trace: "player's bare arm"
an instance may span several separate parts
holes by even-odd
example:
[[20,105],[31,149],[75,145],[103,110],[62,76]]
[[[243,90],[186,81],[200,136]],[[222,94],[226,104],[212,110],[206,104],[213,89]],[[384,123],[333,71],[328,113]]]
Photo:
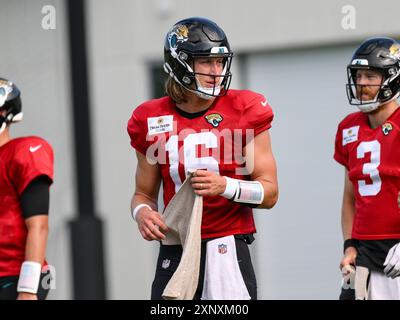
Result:
[[278,193],[277,170],[275,159],[272,152],[270,135],[268,131],[264,131],[256,136],[246,147],[246,163],[252,180],[260,182],[262,184],[264,191],[264,196],[263,201],[257,208],[265,208],[270,209],[275,205],[278,199]]
[[[343,197],[342,206],[342,212],[341,219],[343,238],[345,240],[351,239],[351,235],[353,223],[355,212],[355,206],[354,189],[352,184],[349,178],[347,169],[345,169],[345,177]],[[340,263],[341,270],[345,265],[355,265],[355,261],[357,254],[356,248],[350,245],[345,251],[342,259]]]
[[[28,230],[25,253],[25,261],[39,262],[42,266],[45,258],[46,246],[47,240],[49,227],[48,226],[48,214],[42,214],[33,216],[25,220],[26,226]],[[32,293],[24,292],[19,292],[17,300],[37,300],[37,295]]]
[[153,165],[149,163],[144,155],[139,152],[136,152],[138,161],[135,180],[136,180],[136,185],[135,192],[132,199],[131,206],[132,210],[143,204],[150,206],[143,206],[137,211],[135,219],[137,220],[139,230],[143,238],[149,241],[154,240],[161,240],[165,238],[165,234],[168,230],[168,229],[164,222],[161,214],[157,210],[157,201],[161,180],[161,178],[158,164]]

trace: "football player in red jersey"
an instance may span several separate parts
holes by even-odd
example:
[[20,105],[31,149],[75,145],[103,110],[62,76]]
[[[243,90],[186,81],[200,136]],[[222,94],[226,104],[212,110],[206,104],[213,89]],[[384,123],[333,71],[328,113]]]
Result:
[[[277,173],[268,130],[271,126],[273,115],[271,108],[263,95],[250,91],[229,89],[231,77],[230,67],[233,55],[224,31],[216,24],[208,19],[195,17],[177,22],[166,35],[164,49],[164,69],[170,76],[166,84],[167,97],[148,101],[137,107],[128,123],[128,132],[137,155],[136,188],[131,204],[133,216],[144,239],[149,240],[163,240],[168,230],[161,213],[156,210],[159,188],[162,182],[165,207],[188,176],[189,169],[196,170],[191,179],[192,186],[196,194],[204,197],[201,231],[202,242],[200,276],[197,291],[193,299],[208,298],[202,293],[206,252],[206,244],[209,240],[232,236],[236,248],[237,260],[247,291],[244,296],[253,299],[257,298],[256,281],[247,245],[251,243],[256,230],[251,207],[272,208],[278,199]],[[182,253],[182,246],[161,245],[154,282],[152,288],[152,299],[161,299],[163,290],[177,267]],[[222,254],[229,250],[222,247],[218,249]],[[227,284],[222,283],[222,288],[228,288]]]
[[[344,255],[339,266],[347,273],[355,266],[355,299],[400,299],[400,227],[400,109],[397,101],[400,91],[400,44],[391,38],[372,38],[365,41],[355,52],[347,69],[348,75],[347,91],[350,104],[357,105],[360,111],[349,115],[339,124],[336,138],[334,158],[345,167],[345,177],[342,210],[342,229],[344,240]],[[342,298],[346,297],[346,292],[342,292]]]
[[48,230],[49,188],[53,179],[53,152],[51,146],[44,140],[38,137],[10,138],[9,125],[22,119],[20,92],[14,83],[0,77],[0,299],[15,299],[28,300],[45,299],[49,290],[49,275],[46,267],[45,255]]

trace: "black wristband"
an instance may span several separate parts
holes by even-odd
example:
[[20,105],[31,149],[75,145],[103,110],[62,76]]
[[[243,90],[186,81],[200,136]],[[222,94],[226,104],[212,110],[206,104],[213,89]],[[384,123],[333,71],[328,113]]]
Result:
[[344,243],[344,247],[343,252],[345,252],[348,247],[352,247],[356,248],[357,246],[357,240],[355,239],[350,238],[350,239],[345,240]]

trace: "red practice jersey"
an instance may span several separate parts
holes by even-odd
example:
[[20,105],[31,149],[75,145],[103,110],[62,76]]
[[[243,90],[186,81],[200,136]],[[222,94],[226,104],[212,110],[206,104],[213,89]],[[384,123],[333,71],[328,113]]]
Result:
[[[174,102],[168,97],[152,100],[144,103],[136,108],[128,123],[128,130],[131,140],[131,145],[138,151],[159,164],[163,181],[164,203],[166,207],[185,179],[186,173],[191,169],[206,169],[222,175],[244,180],[250,180],[250,174],[244,170],[244,161],[242,157],[242,149],[256,135],[270,128],[273,117],[273,113],[264,96],[250,91],[229,90],[227,95],[217,98],[209,109],[203,114],[191,119],[179,112]],[[222,237],[227,235],[252,233],[256,231],[251,208],[229,200],[221,196],[204,197],[202,228],[202,238]]]
[[11,140],[0,148],[0,277],[19,275],[20,271],[21,265],[25,259],[25,247],[27,234],[27,230],[20,206],[20,196],[31,181],[43,174],[53,181],[53,152],[51,146],[44,140],[38,137],[24,137]]
[[387,120],[383,125],[374,129],[370,128],[367,114],[360,112],[350,114],[339,124],[336,138],[334,158],[348,169],[349,177],[354,187],[356,212],[353,224],[352,237],[356,239],[367,240],[392,239],[400,238],[400,109],[397,109]]

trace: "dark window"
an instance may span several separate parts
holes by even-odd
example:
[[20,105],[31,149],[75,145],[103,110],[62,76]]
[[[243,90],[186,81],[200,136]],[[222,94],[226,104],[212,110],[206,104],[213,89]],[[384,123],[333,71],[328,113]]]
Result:
[[164,88],[165,82],[168,76],[165,72],[163,68],[161,61],[160,63],[154,64],[150,66],[151,78],[151,98],[159,98],[165,96],[165,90]]

